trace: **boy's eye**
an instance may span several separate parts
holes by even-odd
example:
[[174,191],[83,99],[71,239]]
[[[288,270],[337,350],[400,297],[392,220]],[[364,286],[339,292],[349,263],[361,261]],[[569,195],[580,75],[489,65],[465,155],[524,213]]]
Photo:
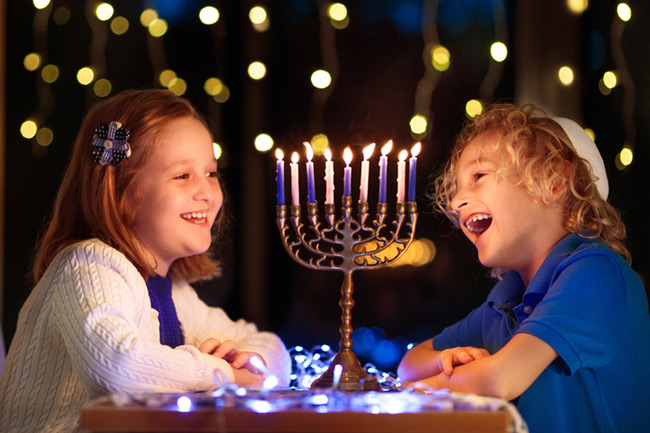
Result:
[[475,173],[474,176],[473,175],[475,181],[477,181],[485,175],[487,173],[480,172],[479,173]]

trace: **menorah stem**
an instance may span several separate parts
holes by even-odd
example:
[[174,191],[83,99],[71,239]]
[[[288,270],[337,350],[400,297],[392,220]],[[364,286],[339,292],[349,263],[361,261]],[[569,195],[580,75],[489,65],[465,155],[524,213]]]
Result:
[[341,339],[339,343],[341,349],[345,350],[349,350],[353,344],[351,338],[353,330],[351,323],[352,316],[351,311],[354,306],[354,301],[352,297],[353,289],[352,271],[344,272],[344,278],[341,290],[341,298],[339,302],[342,311],[341,320],[342,324],[340,329]]

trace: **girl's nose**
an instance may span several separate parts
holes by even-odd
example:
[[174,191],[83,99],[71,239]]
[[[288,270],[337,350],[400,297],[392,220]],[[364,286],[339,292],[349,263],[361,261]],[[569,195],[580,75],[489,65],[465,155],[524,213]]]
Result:
[[209,202],[213,201],[216,193],[214,183],[213,181],[206,177],[202,177],[199,181],[195,192],[194,197],[197,200],[201,200]]

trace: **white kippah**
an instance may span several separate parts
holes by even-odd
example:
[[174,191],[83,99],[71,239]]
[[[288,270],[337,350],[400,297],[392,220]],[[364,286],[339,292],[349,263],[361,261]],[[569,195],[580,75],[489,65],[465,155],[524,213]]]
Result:
[[598,191],[603,199],[607,199],[609,188],[605,166],[601,155],[595,143],[582,127],[572,120],[566,118],[556,117],[551,118],[560,125],[565,132],[578,155],[590,163],[592,176],[595,178],[595,183]]

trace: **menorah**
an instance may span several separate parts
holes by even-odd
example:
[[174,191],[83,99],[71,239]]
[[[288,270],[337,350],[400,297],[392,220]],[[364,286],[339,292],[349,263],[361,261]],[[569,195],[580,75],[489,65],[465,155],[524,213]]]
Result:
[[[412,151],[408,201],[404,200],[404,158],[401,154],[398,166],[398,188],[395,219],[387,222],[388,206],[385,199],[386,187],[386,155],[391,149],[384,145],[380,162],[380,191],[375,221],[369,222],[369,205],[367,201],[367,161],[372,151],[364,153],[365,158],[362,164],[360,195],[357,218],[353,218],[350,167],[351,152],[346,148],[346,167],[344,175],[344,191],[341,201],[341,216],[337,219],[335,205],[333,201],[333,169],[331,164],[326,165],[327,196],[324,206],[325,225],[319,221],[319,209],[314,197],[313,171],[311,147],[308,146],[307,178],[308,182],[307,224],[303,223],[301,205],[298,198],[297,158],[295,152],[292,165],[292,183],[293,203],[287,216],[287,207],[284,203],[284,178],[282,154],[278,152],[278,204],[276,208],[278,229],[285,249],[296,262],[310,269],[339,271],[344,274],[339,304],[342,310],[341,319],[339,350],[326,371],[312,383],[312,388],[334,387],[347,391],[381,390],[379,384],[362,368],[358,359],[352,350],[352,309],[355,304],[353,297],[353,273],[358,270],[370,270],[382,268],[398,260],[413,241],[418,215],[415,199],[415,158],[419,150],[419,142]],[[327,163],[331,163],[331,155],[327,155]]]

